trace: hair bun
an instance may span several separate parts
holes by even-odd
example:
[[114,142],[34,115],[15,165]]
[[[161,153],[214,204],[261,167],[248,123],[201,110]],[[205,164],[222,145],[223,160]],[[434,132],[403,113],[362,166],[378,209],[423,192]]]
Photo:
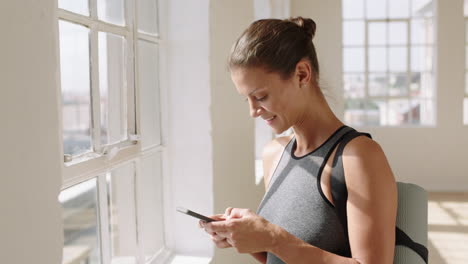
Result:
[[312,19],[308,18],[304,18],[299,16],[300,17],[291,18],[288,20],[296,24],[309,36],[310,40],[311,40],[314,38],[316,30],[316,24]]

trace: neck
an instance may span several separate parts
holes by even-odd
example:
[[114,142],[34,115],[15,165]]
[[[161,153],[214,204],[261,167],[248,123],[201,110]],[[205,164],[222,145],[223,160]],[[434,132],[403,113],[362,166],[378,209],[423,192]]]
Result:
[[304,155],[314,150],[327,140],[332,133],[336,131],[340,127],[344,125],[333,113],[320,90],[312,98],[312,102],[309,101],[307,110],[301,115],[301,117],[292,128],[296,139],[296,148],[295,153],[298,157]]

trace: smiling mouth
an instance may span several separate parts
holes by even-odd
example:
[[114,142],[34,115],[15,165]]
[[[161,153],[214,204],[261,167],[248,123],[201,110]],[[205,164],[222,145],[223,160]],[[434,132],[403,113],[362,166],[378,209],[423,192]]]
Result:
[[267,122],[270,122],[274,120],[276,117],[277,116],[274,116],[268,119],[263,119]]

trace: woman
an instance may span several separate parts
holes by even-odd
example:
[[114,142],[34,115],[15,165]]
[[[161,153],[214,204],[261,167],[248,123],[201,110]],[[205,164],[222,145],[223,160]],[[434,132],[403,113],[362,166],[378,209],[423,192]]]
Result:
[[249,253],[262,263],[332,263],[393,264],[395,241],[395,228],[397,204],[397,192],[395,180],[383,151],[375,141],[366,137],[358,137],[347,143],[342,155],[342,170],[345,175],[348,194],[346,205],[347,227],[342,226],[335,212],[331,184],[334,154],[336,145],[345,132],[349,130],[332,112],[319,86],[319,65],[312,40],[315,34],[316,26],[313,20],[298,17],[286,20],[269,19],[257,21],[250,25],[233,46],[229,61],[231,77],[239,94],[245,96],[249,104],[251,117],[262,118],[278,134],[292,127],[293,135],[275,139],[265,147],[263,158],[266,193],[257,214],[247,209],[227,208],[225,214],[212,216],[220,221],[200,224],[211,236],[217,247],[222,248],[234,247],[239,253]]

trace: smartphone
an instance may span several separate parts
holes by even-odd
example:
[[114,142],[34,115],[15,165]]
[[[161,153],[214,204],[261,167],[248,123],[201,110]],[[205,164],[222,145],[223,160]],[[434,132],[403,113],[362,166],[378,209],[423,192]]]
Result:
[[218,221],[216,220],[203,215],[197,213],[182,207],[177,207],[176,209],[177,211],[191,216],[207,222]]

